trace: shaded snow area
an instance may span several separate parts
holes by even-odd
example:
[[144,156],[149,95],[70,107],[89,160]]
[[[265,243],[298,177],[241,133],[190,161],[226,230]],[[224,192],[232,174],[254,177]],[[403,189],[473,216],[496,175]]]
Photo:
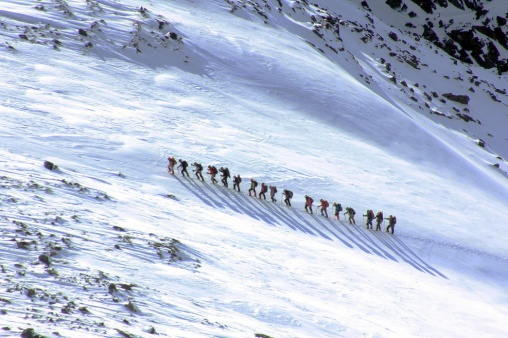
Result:
[[[399,29],[397,41],[387,38],[394,27],[404,27],[405,18],[380,3],[367,10],[357,1],[263,1],[5,0],[0,6],[0,336],[20,337],[218,337],[508,337],[508,250],[505,233],[508,196],[506,132],[508,121],[505,74],[456,61],[429,43]],[[241,192],[211,182],[208,175],[202,183],[189,168],[190,178],[167,173],[168,156],[228,169],[242,176]],[[386,219],[380,231],[366,229],[366,209],[398,216],[394,234],[386,233]],[[277,203],[247,195],[250,178],[278,187]],[[333,217],[332,201],[356,209],[356,225]],[[441,95],[467,93],[470,100],[467,104],[447,100]],[[291,208],[281,204],[283,188],[294,191]],[[316,209],[321,198],[330,201],[327,219]],[[313,215],[304,211],[304,195],[314,198]],[[418,70],[406,60],[408,47],[419,61]],[[474,76],[479,83],[473,93],[466,78]],[[458,113],[475,119],[467,123]],[[497,101],[489,95],[497,89]]]

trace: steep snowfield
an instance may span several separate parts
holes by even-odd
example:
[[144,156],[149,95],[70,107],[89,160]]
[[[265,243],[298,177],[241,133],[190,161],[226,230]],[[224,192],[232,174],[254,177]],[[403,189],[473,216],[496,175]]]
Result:
[[[312,38],[310,27],[281,15],[276,24],[267,24],[240,11],[232,13],[227,2],[75,1],[44,3],[46,11],[34,9],[29,1],[9,1],[0,9],[4,24],[0,72],[1,212],[0,243],[3,279],[0,284],[0,321],[4,336],[17,336],[28,327],[48,336],[149,336],[154,332],[173,337],[252,337],[258,333],[274,337],[409,337],[506,337],[508,257],[504,234],[508,197],[506,176],[490,164],[499,160],[463,134],[430,120],[384,79],[377,58],[360,58],[363,45],[343,30],[342,37],[348,53],[328,58],[302,39],[302,33]],[[166,173],[167,156],[227,167],[243,176],[242,192]],[[302,211],[304,194],[355,207],[357,226]],[[250,177],[279,187],[295,192],[292,209],[246,196]],[[395,236],[365,229],[361,215],[369,208],[398,216]],[[37,35],[50,43],[7,42],[22,22],[33,26],[49,24],[60,31]],[[354,4],[343,2],[349,20],[364,20]],[[84,37],[76,32],[97,20],[100,27]],[[444,70],[440,57],[427,53],[427,63]],[[46,159],[60,167],[54,172],[42,167]],[[429,73],[421,73],[422,82],[439,81]],[[175,32],[180,40],[163,39],[165,32]],[[372,76],[371,84],[366,83],[356,70]],[[56,52],[51,34],[63,42]],[[138,35],[137,53],[130,38]],[[166,22],[159,33],[157,19]],[[474,104],[482,105],[480,94]]]

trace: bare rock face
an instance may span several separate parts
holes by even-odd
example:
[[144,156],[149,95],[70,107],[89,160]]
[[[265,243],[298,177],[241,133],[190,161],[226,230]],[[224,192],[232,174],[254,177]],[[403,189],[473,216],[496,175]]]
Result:
[[[508,71],[508,58],[503,57],[508,49],[508,13],[491,13],[484,2],[475,0],[385,0],[385,4],[394,10],[400,12],[405,11],[409,2],[413,3],[423,10],[429,17],[424,24],[420,26],[415,22],[408,22],[405,26],[411,28],[421,29],[417,34],[429,41],[449,55],[465,63],[471,64],[475,63],[486,69],[496,69],[500,75]],[[465,15],[472,17],[472,21],[462,24],[454,23],[454,18],[447,20],[441,18],[441,11],[458,9]],[[418,15],[411,10],[408,17],[413,18]],[[393,34],[389,37],[396,41]],[[439,22],[437,26],[433,22]]]

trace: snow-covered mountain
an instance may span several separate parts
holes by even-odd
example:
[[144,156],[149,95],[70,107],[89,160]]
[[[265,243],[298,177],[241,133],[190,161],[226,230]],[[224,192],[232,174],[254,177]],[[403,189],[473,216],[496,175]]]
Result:
[[[1,336],[128,337],[359,337],[506,337],[508,253],[504,232],[508,198],[506,62],[505,21],[508,5],[500,1],[344,1],[232,0],[218,1],[51,0],[45,1],[9,0],[0,4],[0,130],[2,170],[0,181],[0,248],[1,252],[0,319]],[[167,156],[172,156],[205,165],[227,166],[233,175],[242,175],[241,194],[219,184],[167,173]],[[356,209],[356,226],[342,219],[304,212],[304,195],[339,203]],[[398,216],[394,235],[364,228],[367,208]],[[278,187],[277,204],[247,195],[249,178]],[[293,190],[292,209],[280,204],[282,189]]]

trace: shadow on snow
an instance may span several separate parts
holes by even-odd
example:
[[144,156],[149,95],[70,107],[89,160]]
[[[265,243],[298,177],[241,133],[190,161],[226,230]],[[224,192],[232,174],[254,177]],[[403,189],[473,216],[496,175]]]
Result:
[[397,237],[382,231],[377,231],[362,229],[360,225],[351,225],[341,220],[337,220],[314,214],[311,215],[291,207],[259,199],[259,197],[249,196],[244,192],[238,192],[218,184],[211,184],[193,179],[175,177],[176,179],[195,196],[209,206],[215,208],[230,209],[237,213],[247,215],[253,218],[264,222],[272,226],[286,226],[290,229],[314,236],[318,236],[328,240],[341,242],[344,246],[353,249],[357,248],[368,254],[375,255],[382,258],[396,262],[404,262],[422,272],[447,279],[447,277],[428,264]]

